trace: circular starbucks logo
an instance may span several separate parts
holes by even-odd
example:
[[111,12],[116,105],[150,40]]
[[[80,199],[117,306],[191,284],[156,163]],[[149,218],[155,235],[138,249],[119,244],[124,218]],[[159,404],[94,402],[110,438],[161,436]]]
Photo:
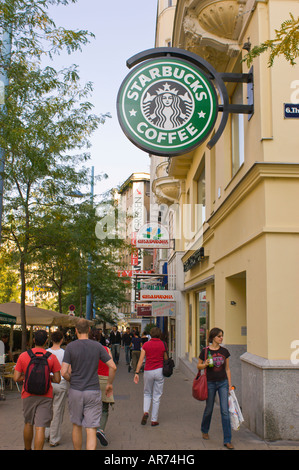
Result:
[[175,82],[166,80],[154,85],[147,89],[141,100],[141,105],[145,119],[146,119],[151,123],[161,129],[171,129],[178,128],[187,122],[188,122],[193,113],[194,107],[194,101],[187,88]]
[[180,59],[170,58],[163,58],[148,61],[138,66],[127,75],[119,91],[117,102],[117,108],[120,125],[129,139],[141,149],[153,154],[173,156],[182,154],[192,149],[205,140],[214,127],[218,109],[216,93],[214,87],[202,71],[192,64]]

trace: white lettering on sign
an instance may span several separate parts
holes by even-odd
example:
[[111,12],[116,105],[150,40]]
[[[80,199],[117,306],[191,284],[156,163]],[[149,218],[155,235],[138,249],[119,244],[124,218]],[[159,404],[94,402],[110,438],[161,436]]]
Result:
[[147,139],[152,140],[156,139],[160,142],[166,140],[171,144],[174,140],[178,139],[181,143],[187,139],[188,139],[188,134],[193,136],[199,131],[191,124],[187,125],[186,127],[178,131],[174,131],[168,134],[161,131],[158,131],[154,128],[149,127],[148,123],[142,122],[137,125],[137,130],[140,134],[144,134]]
[[142,92],[143,88],[151,82],[157,78],[162,78],[164,77],[182,79],[190,88],[193,92],[196,100],[200,101],[208,98],[206,93],[204,92],[197,93],[197,90],[203,88],[203,86],[195,76],[191,73],[186,73],[186,70],[171,66],[162,66],[162,73],[155,67],[148,71],[149,77],[144,73],[140,74],[137,79],[133,83],[128,91],[127,96],[130,99],[137,101],[139,97],[139,93],[137,92]]
[[299,108],[293,107],[287,107],[286,110],[287,113],[291,113],[294,114],[299,113]]
[[160,290],[162,291],[148,290],[141,290],[140,293],[140,300],[147,301],[175,301],[176,299],[175,291],[170,291],[164,290],[166,291]]

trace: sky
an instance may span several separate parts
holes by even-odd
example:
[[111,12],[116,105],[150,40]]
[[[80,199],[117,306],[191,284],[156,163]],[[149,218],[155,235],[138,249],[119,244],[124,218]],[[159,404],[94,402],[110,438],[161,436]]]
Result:
[[95,195],[99,195],[121,184],[134,172],[149,172],[150,159],[147,153],[142,151],[129,141],[123,132],[118,121],[116,109],[117,94],[122,82],[130,70],[126,65],[126,61],[135,54],[154,47],[155,43],[156,16],[157,12],[157,0],[78,0],[77,3],[66,6],[57,6],[49,8],[49,16],[54,19],[56,25],[75,30],[82,29],[92,32],[95,36],[88,45],[83,46],[82,52],[55,57],[52,66],[58,70],[64,66],[74,64],[78,65],[82,84],[92,81],[94,90],[89,100],[94,106],[93,113],[98,114],[111,113],[112,118],[106,120],[105,124],[100,126],[91,138],[92,146],[90,150],[91,158],[87,165],[94,168],[95,176],[105,173],[109,176],[95,185]]

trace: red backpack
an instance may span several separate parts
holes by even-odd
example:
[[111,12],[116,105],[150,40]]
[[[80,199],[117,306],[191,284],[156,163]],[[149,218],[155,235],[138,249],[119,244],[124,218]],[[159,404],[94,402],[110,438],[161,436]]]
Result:
[[44,395],[48,392],[50,385],[51,381],[50,376],[50,369],[47,358],[52,354],[49,352],[44,353],[40,351],[38,351],[35,353],[30,349],[27,351],[31,359],[29,364],[26,370],[24,384],[24,390],[30,394],[39,395]]

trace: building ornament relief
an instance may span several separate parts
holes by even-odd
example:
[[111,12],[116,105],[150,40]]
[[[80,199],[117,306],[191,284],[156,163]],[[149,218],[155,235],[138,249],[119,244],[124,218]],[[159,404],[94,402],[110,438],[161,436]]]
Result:
[[[209,28],[209,30],[203,28],[202,23],[199,18],[195,13],[188,12],[183,21],[183,25],[186,41],[187,50],[193,50],[198,47],[203,48],[211,48],[215,50],[214,54],[220,58],[223,53],[230,57],[235,57],[240,53],[241,47],[236,39],[230,38],[226,36],[234,36],[232,27],[227,26],[222,28],[220,22],[218,28]],[[208,24],[207,20],[203,23],[207,26]],[[208,23],[212,25],[213,21],[212,20]],[[230,29],[230,33],[226,32]]]
[[168,161],[164,161],[158,165],[156,169],[156,173],[155,177],[153,181],[152,190],[156,197],[159,204],[165,204],[170,205],[178,202],[180,197],[181,189],[180,181],[172,177],[169,177],[167,169],[168,165]]
[[242,28],[243,16],[246,0],[209,0],[202,2],[197,2],[198,6],[194,10],[198,18],[199,23],[204,30],[210,33],[223,38],[234,40],[238,40],[238,38]]

